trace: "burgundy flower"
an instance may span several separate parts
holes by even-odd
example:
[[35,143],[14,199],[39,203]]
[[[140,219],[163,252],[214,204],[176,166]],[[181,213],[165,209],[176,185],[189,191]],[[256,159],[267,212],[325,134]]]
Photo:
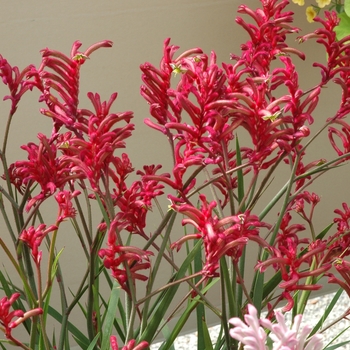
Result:
[[140,195],[143,201],[147,207],[151,208],[152,204],[152,200],[158,196],[162,195],[164,192],[162,191],[164,187],[159,181],[153,179],[148,177],[149,176],[171,177],[168,173],[164,173],[159,175],[156,174],[158,170],[162,168],[161,164],[156,166],[154,164],[149,166],[143,166],[144,171],[137,170],[136,174],[142,176],[142,189]]
[[[240,6],[239,12],[250,16],[256,24],[249,24],[239,17],[235,20],[248,32],[251,40],[242,46],[242,56],[231,56],[236,63],[232,65],[224,64],[228,83],[224,98],[207,105],[206,108],[215,108],[219,114],[228,116],[227,132],[233,132],[238,126],[242,126],[249,132],[254,149],[244,151],[242,159],[248,159],[257,169],[269,167],[277,161],[284,152],[290,153],[298,144],[302,138],[308,136],[310,132],[305,122],[312,123],[311,113],[316,106],[320,89],[315,89],[308,93],[304,93],[299,87],[298,77],[294,64],[289,56],[292,52],[304,60],[304,54],[286,45],[286,35],[298,32],[298,28],[293,27],[289,24],[292,20],[292,12],[281,12],[289,2],[265,1],[262,8],[254,11],[244,5]],[[274,91],[282,84],[288,87],[289,93],[279,97],[274,97]],[[280,60],[284,67],[272,70],[271,65],[273,60]],[[271,156],[277,149],[277,155]]]
[[335,283],[345,290],[349,297],[350,295],[350,262],[347,261],[340,257],[336,259],[335,259],[333,264],[336,270],[343,279],[344,280],[342,280],[334,275],[333,274],[329,274],[328,284],[329,283]]
[[5,327],[5,334],[7,338],[11,333],[11,327],[9,327],[14,317],[23,317],[24,313],[22,310],[18,310],[10,311],[12,304],[16,302],[16,300],[20,297],[20,293],[15,293],[8,299],[7,297],[3,297],[0,301],[0,322],[3,327]]
[[[339,18],[335,11],[331,12],[325,11],[325,20],[317,16],[314,20],[320,23],[323,27],[317,29],[311,34],[301,37],[300,40],[303,41],[313,38],[317,38],[316,42],[324,46],[327,53],[327,64],[314,63],[314,66],[321,69],[322,80],[319,86],[323,86],[331,80],[340,86],[342,90],[342,96],[339,107],[335,115],[326,121],[336,125],[329,127],[328,133],[331,144],[339,156],[340,155],[349,152],[350,148],[348,140],[350,134],[349,132],[350,128],[349,124],[342,120],[350,111],[350,101],[349,97],[350,91],[350,46],[349,42],[350,36],[347,36],[340,40],[336,38],[335,28],[339,22]],[[339,138],[342,145],[343,149],[338,146],[335,137]],[[338,129],[334,126],[338,126],[341,130]],[[344,161],[349,158],[343,158]]]
[[[317,194],[313,193],[309,193],[308,191],[304,191],[295,197],[294,201],[291,203],[291,207],[302,217],[308,222],[310,223],[312,222],[314,210],[316,205],[320,202],[320,198]],[[305,209],[305,203],[307,203],[311,205],[310,212],[309,216],[306,214]]]
[[[207,108],[210,103],[222,97],[225,90],[225,76],[223,70],[217,67],[215,53],[211,55],[210,60],[197,48],[184,52],[177,59],[172,58],[178,47],[169,45],[169,40],[165,40],[164,53],[159,70],[148,63],[141,66],[143,73],[142,77],[145,84],[141,89],[141,93],[150,105],[150,112],[156,122],[146,119],[145,123],[167,135],[173,151],[174,163],[173,174],[174,180],[162,179],[173,188],[187,193],[194,185],[194,181],[184,190],[183,185],[183,178],[187,169],[192,166],[216,163],[222,160],[222,147],[219,141],[232,138],[228,133],[222,134],[223,128],[226,129],[225,122],[227,118],[217,113],[215,109]],[[172,73],[180,75],[180,80],[175,89],[171,87],[170,81]],[[182,122],[188,115],[190,123]]]
[[167,128],[164,127],[167,122],[181,122],[181,107],[175,97],[171,88],[171,77],[173,72],[178,73],[182,73],[181,64],[181,60],[184,58],[202,54],[202,50],[198,48],[187,51],[177,58],[173,57],[179,46],[169,45],[170,41],[169,38],[165,40],[163,48],[163,55],[159,69],[155,67],[150,63],[146,63],[140,66],[143,73],[142,78],[145,85],[141,87],[141,94],[150,105],[150,114],[156,119],[157,123],[155,123],[148,119],[144,120],[146,124],[169,135],[167,132]]
[[113,180],[115,185],[112,196],[114,205],[118,207],[120,219],[124,222],[124,229],[131,233],[136,233],[145,237],[146,218],[148,213],[152,210],[152,201],[157,197],[163,194],[163,185],[158,182],[163,178],[168,178],[169,174],[162,174],[158,175],[157,172],[162,166],[143,166],[144,171],[137,171],[137,175],[141,175],[141,181],[134,181],[129,187],[125,182],[127,176],[133,169],[127,155],[123,154],[121,159],[117,157],[113,163],[115,167],[115,171],[111,170],[109,174]]
[[[328,136],[331,144],[333,148],[339,156],[350,152],[350,125],[346,122],[344,120],[336,119],[333,121],[333,125],[341,126],[341,130],[338,129],[332,126],[328,128]],[[342,160],[343,162],[349,158],[347,157]],[[342,145],[341,149],[339,145],[340,144]],[[349,81],[349,87],[350,85],[350,79]],[[337,138],[338,140],[335,139]]]
[[334,117],[328,119],[330,120],[342,118],[349,114],[350,108],[349,96],[350,90],[350,80],[349,76],[350,66],[349,62],[350,52],[349,35],[338,41],[334,30],[339,22],[339,18],[335,11],[331,12],[325,11],[325,19],[316,16],[315,21],[322,24],[323,28],[318,28],[312,34],[306,35],[300,38],[301,42],[312,38],[316,38],[318,43],[325,47],[327,54],[327,61],[326,65],[319,63],[314,63],[314,66],[321,68],[322,80],[322,85],[333,79],[336,84],[339,84],[343,91],[339,109]]

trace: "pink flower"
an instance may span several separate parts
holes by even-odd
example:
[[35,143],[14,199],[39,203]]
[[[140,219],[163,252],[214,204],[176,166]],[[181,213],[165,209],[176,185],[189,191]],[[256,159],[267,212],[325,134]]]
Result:
[[275,310],[276,324],[267,319],[259,319],[257,313],[255,306],[248,304],[248,313],[244,317],[245,323],[240,319],[236,317],[229,320],[229,323],[235,327],[229,331],[231,336],[241,342],[244,346],[244,350],[267,350],[268,346],[266,345],[267,337],[266,331],[261,326],[270,331],[269,338],[273,341],[273,350],[321,350],[323,347],[323,336],[320,334],[316,334],[308,339],[307,338],[313,328],[308,325],[303,328],[300,327],[302,315],[297,315],[294,320],[291,330],[286,324],[285,318],[281,312]]
[[260,325],[258,317],[256,308],[254,306],[249,304],[248,307],[248,314],[244,315],[245,324],[239,317],[231,318],[228,322],[235,327],[230,329],[230,334],[232,338],[236,339],[245,345],[243,349],[250,350],[266,350],[268,349],[266,345],[267,336],[264,330]]
[[291,329],[286,325],[285,319],[282,313],[276,310],[275,313],[277,323],[273,324],[270,320],[266,319],[261,319],[260,322],[262,326],[271,331],[270,337],[274,343],[273,349],[300,350],[304,349],[307,350],[321,350],[323,347],[323,335],[319,334],[314,334],[311,338],[307,340],[307,336],[308,336],[312,329],[312,325],[307,325],[302,328],[300,326],[302,319],[302,315],[298,315],[294,317],[293,325]]

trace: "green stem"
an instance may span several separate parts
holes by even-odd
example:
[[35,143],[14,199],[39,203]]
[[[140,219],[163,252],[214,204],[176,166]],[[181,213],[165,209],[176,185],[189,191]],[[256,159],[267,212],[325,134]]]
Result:
[[[196,189],[189,193],[188,193],[186,197],[189,198],[193,196],[195,194],[199,192],[203,189],[205,188],[212,183],[217,181],[223,177],[225,176],[223,174],[219,174],[219,175],[213,177],[208,181],[204,183],[204,184],[197,187],[196,188]],[[243,164],[234,168],[224,172],[226,176],[234,173],[241,169],[251,166],[251,163],[249,162],[244,164]]]
[[[279,215],[272,234],[269,244],[273,245],[282,221],[287,207],[290,202],[290,196],[291,190],[295,180],[295,174],[299,163],[300,155],[298,155],[293,166],[289,180],[287,183],[287,186],[285,191],[286,193],[282,206],[280,210]],[[269,252],[263,251],[262,261],[266,261]]]
[[[220,278],[221,289],[221,293],[222,313],[222,325],[224,329],[225,339],[228,348],[229,348],[231,343],[231,339],[232,339],[229,334],[228,321],[227,313],[226,308],[226,287],[225,282],[229,282],[224,279],[225,278]],[[223,276],[224,274],[222,263],[221,263],[224,258],[225,260],[225,256],[220,259],[220,275]]]
[[[53,264],[55,260],[55,247],[57,236],[58,231],[59,227],[59,223],[56,223],[57,229],[54,231],[53,232],[52,237],[50,242],[49,251],[48,261],[47,276],[47,285],[46,290],[50,289],[52,286],[52,278],[53,278],[52,274]],[[47,290],[43,293],[46,295],[47,294]]]
[[39,317],[37,316],[36,316],[32,318],[30,334],[30,338],[29,347],[31,349],[35,349],[37,341],[37,333],[38,321]]
[[87,278],[89,274],[89,269],[87,269],[78,289],[73,300],[62,315],[61,327],[61,331],[60,333],[58,350],[63,350],[63,349],[67,335],[68,319],[70,314],[72,310],[75,306],[80,300],[82,296],[86,291],[88,287],[86,286],[84,287]]
[[[229,198],[230,208],[231,215],[235,215],[235,205],[234,201],[233,192],[231,181],[231,174],[227,174],[222,167],[220,163],[219,166],[226,181],[228,194]],[[223,152],[224,163],[225,169],[229,169],[229,158],[227,150],[227,145],[222,139],[221,141],[221,145]],[[219,202],[217,201],[217,203],[221,203]],[[237,164],[240,165],[242,164]]]
[[182,283],[192,279],[196,277],[202,276],[202,272],[201,271],[185,277],[172,282],[169,282],[163,286],[152,292],[148,293],[146,291],[145,295],[147,295],[143,298],[137,301],[137,305],[140,305],[148,300],[157,294],[171,287]]
[[33,305],[35,304],[37,298],[36,297],[29,285],[25,274],[15,259],[2,239],[0,237],[0,245],[3,249],[20,277],[25,289],[27,297],[29,297],[30,304]]
[[[36,267],[38,282],[38,306],[42,309],[44,309],[43,301],[42,286],[42,279],[41,275],[40,262],[38,262],[37,264],[36,262]],[[40,327],[42,334],[40,335],[42,335],[46,350],[50,350],[51,348],[48,339],[46,331],[46,324],[43,313],[39,316],[40,320]]]
[[267,174],[262,181],[258,189],[249,206],[249,210],[253,208],[260,197],[269,179],[280,163],[283,158],[285,154],[285,151],[280,157],[270,168]]
[[[91,247],[91,251],[89,259],[89,270],[88,287],[88,291],[87,316],[87,326],[90,343],[96,335],[94,327],[93,316],[94,318],[94,311],[95,299],[99,297],[94,286],[96,282],[95,279],[98,273],[97,262],[97,254],[101,244],[104,234],[98,233],[95,238],[93,242]],[[94,348],[97,349],[96,345]]]
[[[170,235],[172,231],[173,225],[176,218],[176,212],[173,212],[174,215],[171,215],[168,224],[167,229],[164,236],[152,270],[146,289],[146,296],[151,295],[154,281],[155,281],[163,256],[169,240]],[[143,310],[143,315],[146,316],[142,318],[141,327],[141,334],[147,326],[147,319],[146,315],[148,314],[149,304],[151,299],[150,298],[145,301],[145,304]]]
[[[92,242],[92,238],[91,233],[93,232],[92,229],[92,217],[91,206],[90,201],[88,197],[88,194],[83,184],[81,184],[83,191],[87,208],[88,224],[86,223],[85,216],[79,201],[78,197],[74,197],[74,199],[78,213],[79,213],[79,217],[82,223],[86,238],[89,246],[91,246]],[[81,236],[80,229],[77,231],[80,235],[79,238],[83,246],[85,254],[87,253],[85,243]],[[74,189],[71,185],[71,190],[73,193]],[[79,227],[76,223],[76,227],[79,228]]]
[[4,219],[6,226],[7,229],[9,233],[14,244],[16,243],[17,239],[17,238],[13,230],[9,219],[5,208],[1,191],[0,192],[0,210]]
[[[35,280],[34,271],[32,266],[30,253],[29,251],[29,247],[22,242],[18,242],[17,253],[17,259],[19,262],[22,270],[26,271],[26,278],[29,283],[32,292],[35,296],[35,300],[37,300],[38,296]],[[24,257],[24,265],[23,262],[22,257]]]
[[[4,171],[4,175],[6,180],[7,188],[8,193],[10,198],[15,198],[14,195],[10,179],[6,157],[6,151],[8,140],[9,134],[12,118],[14,114],[10,112],[8,116],[6,125],[5,130],[3,143],[2,150],[0,150],[0,158],[3,164]],[[20,230],[20,222],[19,215],[17,209],[17,205],[12,205],[15,223],[18,231]],[[12,199],[10,202],[13,203]]]

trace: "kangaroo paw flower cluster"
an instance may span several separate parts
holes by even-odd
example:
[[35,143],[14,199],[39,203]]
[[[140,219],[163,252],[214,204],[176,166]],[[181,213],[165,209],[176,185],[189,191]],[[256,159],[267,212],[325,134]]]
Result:
[[272,342],[272,350],[319,350],[323,349],[323,337],[320,333],[307,338],[313,328],[308,325],[301,327],[302,315],[298,315],[294,318],[292,327],[290,328],[287,326],[284,315],[279,311],[275,311],[276,322],[274,324],[268,319],[263,318],[259,319],[256,308],[249,304],[247,307],[247,313],[244,317],[244,322],[238,318],[230,318],[229,323],[235,327],[230,329],[230,336],[237,340],[243,345],[244,350],[267,350],[271,348],[267,345],[268,337]]

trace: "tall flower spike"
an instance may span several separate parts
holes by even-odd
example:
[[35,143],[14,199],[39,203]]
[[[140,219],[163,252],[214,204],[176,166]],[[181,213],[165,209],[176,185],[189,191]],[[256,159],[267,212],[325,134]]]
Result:
[[[101,191],[101,187],[99,182],[103,174],[113,177],[113,169],[109,168],[118,161],[114,155],[115,150],[121,148],[125,147],[125,139],[131,136],[134,126],[130,121],[133,117],[133,113],[129,111],[118,113],[110,113],[110,107],[118,95],[113,93],[109,101],[101,101],[99,94],[94,94],[90,92],[88,95],[95,109],[95,113],[87,110],[81,111],[87,116],[73,124],[74,128],[78,134],[67,141],[61,149],[66,155],[65,160],[72,165],[71,171],[77,176],[82,175],[90,181],[91,186],[94,191]],[[125,121],[126,125],[118,126]]]

